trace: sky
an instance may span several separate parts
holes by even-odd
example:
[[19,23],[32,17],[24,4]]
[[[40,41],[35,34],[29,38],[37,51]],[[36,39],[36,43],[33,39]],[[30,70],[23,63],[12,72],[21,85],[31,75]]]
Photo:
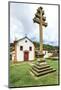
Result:
[[54,46],[58,45],[58,6],[54,5],[48,5],[36,4],[32,4],[18,3],[11,3],[10,6],[10,42],[12,42],[16,39],[17,40],[22,38],[26,36],[33,41],[38,41],[39,43],[39,25],[38,24],[33,22],[33,19],[35,15],[36,11],[38,7],[42,6],[45,13],[46,19],[47,24],[48,22],[48,26],[46,27],[47,28],[43,27],[43,43],[46,44],[54,45]]

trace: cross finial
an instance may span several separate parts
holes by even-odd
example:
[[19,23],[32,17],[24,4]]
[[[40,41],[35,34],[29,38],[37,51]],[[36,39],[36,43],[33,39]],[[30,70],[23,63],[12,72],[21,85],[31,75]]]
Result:
[[25,34],[25,37],[27,37],[27,34]]

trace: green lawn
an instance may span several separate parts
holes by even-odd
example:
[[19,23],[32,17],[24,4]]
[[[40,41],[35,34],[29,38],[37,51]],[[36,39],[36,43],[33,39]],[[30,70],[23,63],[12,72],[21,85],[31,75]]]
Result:
[[30,63],[32,62],[25,62],[14,64],[10,63],[10,72],[9,70],[10,74],[9,79],[10,85],[8,86],[12,87],[16,87],[29,86],[34,86],[47,85],[58,85],[58,60],[53,61],[55,60],[47,60],[47,63],[51,65],[49,66],[52,66],[55,70],[56,68],[56,72],[51,73],[37,78],[30,73],[31,64],[30,66]]

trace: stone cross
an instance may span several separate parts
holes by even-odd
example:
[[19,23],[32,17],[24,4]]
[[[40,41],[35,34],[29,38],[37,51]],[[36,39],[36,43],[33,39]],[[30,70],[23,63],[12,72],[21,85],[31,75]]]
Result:
[[46,21],[46,17],[44,15],[44,11],[42,7],[39,7],[37,10],[37,11],[34,18],[33,17],[33,22],[39,24],[40,34],[40,54],[43,58],[43,26],[46,27],[47,25],[48,24],[44,21]]

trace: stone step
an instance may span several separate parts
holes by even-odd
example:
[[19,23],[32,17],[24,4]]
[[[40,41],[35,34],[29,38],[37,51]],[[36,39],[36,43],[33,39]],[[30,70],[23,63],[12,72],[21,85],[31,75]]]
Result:
[[49,64],[43,63],[45,64],[36,63],[35,65],[40,66],[44,66]]
[[43,64],[45,65],[39,65],[41,66],[34,64],[36,65],[32,66],[38,69],[43,69],[49,67],[51,66],[46,64],[47,65]]
[[50,70],[54,69],[52,67],[48,67],[40,69],[33,67],[32,68],[33,70],[39,73],[42,72],[49,70]]
[[40,60],[36,62],[43,63],[41,62],[46,62],[46,60]]
[[38,73],[32,69],[31,71],[35,74],[35,76],[39,77],[40,76],[45,75],[49,73],[55,72],[57,70],[53,69],[49,70],[39,73]]

